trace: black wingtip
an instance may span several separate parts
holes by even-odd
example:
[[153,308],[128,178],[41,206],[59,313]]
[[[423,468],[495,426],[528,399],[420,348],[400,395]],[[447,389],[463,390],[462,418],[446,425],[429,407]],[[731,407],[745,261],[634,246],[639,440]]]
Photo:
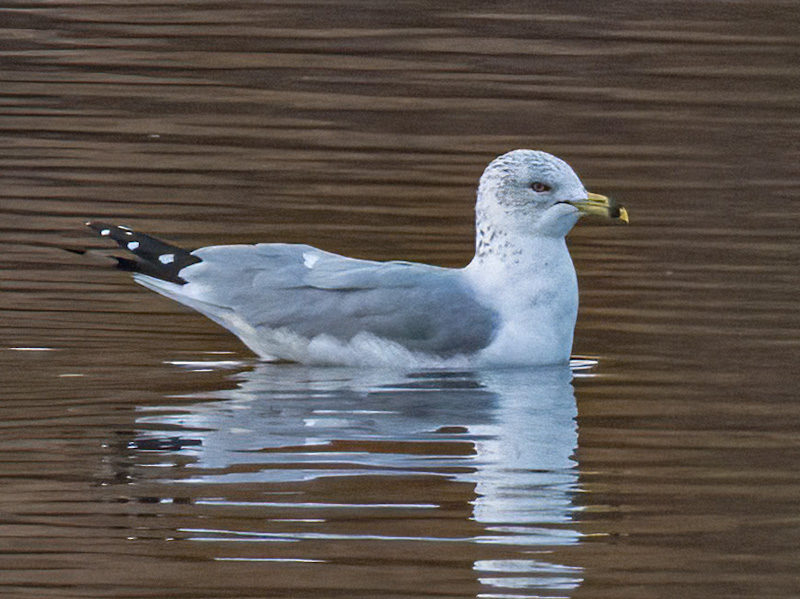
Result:
[[187,281],[178,274],[186,267],[202,261],[185,249],[167,243],[152,236],[137,232],[127,227],[113,225],[97,221],[89,221],[85,224],[101,237],[107,237],[115,241],[120,247],[132,253],[135,258],[116,258],[118,268],[126,271],[140,273],[163,280],[184,285]]

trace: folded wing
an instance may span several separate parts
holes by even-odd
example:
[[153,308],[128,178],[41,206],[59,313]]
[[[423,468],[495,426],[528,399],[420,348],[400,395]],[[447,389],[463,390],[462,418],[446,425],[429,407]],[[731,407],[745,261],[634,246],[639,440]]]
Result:
[[487,346],[493,338],[497,319],[495,313],[479,303],[465,282],[461,271],[408,262],[374,262],[347,258],[305,245],[260,244],[252,246],[212,246],[192,252],[200,261],[181,270],[179,275],[186,285],[162,282],[149,276],[137,275],[137,280],[149,287],[198,310],[237,333],[236,326],[249,328],[253,334],[283,331],[309,339],[324,335],[345,342],[362,332],[398,343],[410,350],[445,356],[473,353]]

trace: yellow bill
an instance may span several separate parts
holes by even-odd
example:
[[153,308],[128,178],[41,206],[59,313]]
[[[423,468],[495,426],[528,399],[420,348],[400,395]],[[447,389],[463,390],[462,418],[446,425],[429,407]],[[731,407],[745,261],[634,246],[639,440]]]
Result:
[[613,200],[605,196],[593,193],[588,193],[586,199],[570,201],[569,203],[579,209],[582,213],[587,214],[597,215],[614,220],[619,220],[626,223],[630,223],[627,211],[623,206],[619,205]]

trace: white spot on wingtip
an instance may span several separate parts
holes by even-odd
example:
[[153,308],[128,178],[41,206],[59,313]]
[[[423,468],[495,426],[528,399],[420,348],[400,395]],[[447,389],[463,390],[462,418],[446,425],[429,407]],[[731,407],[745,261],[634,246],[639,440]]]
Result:
[[173,263],[175,258],[174,254],[169,253],[171,254],[163,254],[158,257],[158,259],[161,263],[166,265]]
[[127,249],[131,251],[133,251],[139,248],[140,244],[140,243],[136,241],[132,241],[127,244]]
[[304,265],[307,269],[312,269],[317,262],[320,258],[320,256],[309,252],[303,253]]

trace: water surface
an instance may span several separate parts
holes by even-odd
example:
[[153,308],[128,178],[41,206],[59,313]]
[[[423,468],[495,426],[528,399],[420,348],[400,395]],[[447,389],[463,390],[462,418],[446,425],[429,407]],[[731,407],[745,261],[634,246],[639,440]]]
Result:
[[[558,2],[533,8],[527,3],[400,3],[18,2],[0,9],[0,481],[0,590],[10,597],[793,597],[799,594],[800,413],[794,371],[798,356],[798,128],[800,36],[794,3],[777,0],[662,4],[632,0],[608,4]],[[590,190],[611,195],[631,209],[631,227],[582,222],[569,237],[582,289],[574,352],[598,363],[575,371],[386,372],[258,364],[238,342],[212,323],[134,285],[125,274],[110,269],[81,223],[96,218],[131,225],[188,247],[235,242],[302,242],[354,256],[462,266],[471,258],[474,187],[484,166],[496,155],[519,146],[547,150],[571,162]],[[64,251],[90,247],[91,257]]]

